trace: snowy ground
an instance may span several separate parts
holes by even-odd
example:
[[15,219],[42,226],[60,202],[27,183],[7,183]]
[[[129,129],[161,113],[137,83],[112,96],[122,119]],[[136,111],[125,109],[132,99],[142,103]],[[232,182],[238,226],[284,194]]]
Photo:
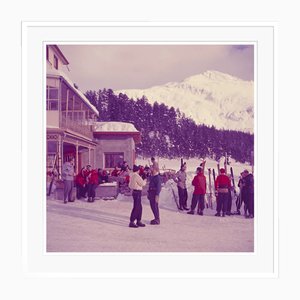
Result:
[[[134,229],[128,227],[130,213],[132,208],[132,197],[121,195],[115,200],[97,200],[93,203],[77,200],[73,203],[64,204],[59,200],[47,200],[47,252],[54,252],[250,252],[254,251],[254,219],[246,219],[242,216],[215,217],[215,202],[214,209],[206,208],[203,216],[195,215],[188,215],[184,212],[178,212],[174,200],[172,190],[176,191],[176,186],[170,181],[163,187],[160,197],[160,204],[161,224],[156,226],[149,223],[153,216],[147,198],[142,197],[143,209],[143,221],[147,227]],[[196,160],[191,160],[186,162],[188,167],[188,186],[193,177],[195,168],[200,162]],[[160,165],[166,164],[166,168],[178,169],[178,162],[164,160],[160,160]],[[237,175],[247,166],[233,163],[232,165]],[[208,161],[207,166],[216,168],[215,162]],[[188,203],[190,205],[192,189],[190,187]],[[233,212],[236,206],[233,202]]]
[[153,217],[147,198],[143,196],[143,220],[146,224],[146,228],[129,228],[128,226],[132,203],[131,197],[123,197],[123,200],[96,200],[93,204],[78,200],[73,203],[64,204],[58,200],[47,200],[47,251],[64,252],[228,252],[249,252],[254,251],[253,219],[246,219],[242,216],[228,216],[224,218],[214,216],[215,211],[207,208],[204,216],[186,214],[167,209],[160,209],[161,222],[159,226],[148,224]]

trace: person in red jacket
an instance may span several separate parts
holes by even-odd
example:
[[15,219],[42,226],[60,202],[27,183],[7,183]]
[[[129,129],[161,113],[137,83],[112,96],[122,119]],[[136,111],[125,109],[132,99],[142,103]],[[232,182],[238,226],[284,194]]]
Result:
[[94,202],[95,198],[95,191],[99,183],[98,180],[98,171],[95,169],[91,169],[93,168],[89,165],[88,164],[87,168],[89,172],[88,176],[87,177],[88,196],[88,202]]
[[86,179],[87,175],[87,171],[86,167],[83,167],[80,172],[76,175],[75,181],[77,189],[77,199],[85,198],[86,192],[87,183]]
[[118,175],[119,177],[120,172],[120,168],[119,170],[117,166],[116,165],[113,171],[112,170],[111,176],[117,177]]
[[198,203],[198,213],[199,215],[203,215],[203,211],[205,207],[204,203],[204,199],[206,192],[206,178],[203,172],[204,171],[202,167],[198,167],[196,173],[197,171],[197,174],[194,178],[192,182],[193,187],[194,185],[194,190],[192,199],[191,208],[189,212],[186,213],[189,214],[194,214],[195,209]]
[[227,210],[228,202],[229,189],[231,188],[231,182],[229,178],[225,173],[225,169],[221,167],[220,171],[220,175],[216,178],[215,184],[215,188],[217,199],[217,212],[214,216],[220,216],[220,213],[222,209],[222,215],[224,218]]

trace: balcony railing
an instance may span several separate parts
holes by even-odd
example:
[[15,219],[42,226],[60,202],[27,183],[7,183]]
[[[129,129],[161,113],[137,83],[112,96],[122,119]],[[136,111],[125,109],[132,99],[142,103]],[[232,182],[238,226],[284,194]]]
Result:
[[88,124],[88,121],[73,120],[63,116],[61,118],[61,128],[66,130],[68,129],[85,136],[91,139],[93,139],[92,126]]

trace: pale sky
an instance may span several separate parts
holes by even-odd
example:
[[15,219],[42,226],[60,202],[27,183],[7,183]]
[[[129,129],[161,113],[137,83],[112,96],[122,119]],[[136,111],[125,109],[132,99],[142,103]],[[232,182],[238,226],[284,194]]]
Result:
[[179,82],[190,76],[196,75],[209,70],[220,71],[245,80],[253,80],[254,76],[254,45],[58,45],[61,50],[69,62],[69,70],[68,75],[79,87],[84,93],[88,90],[96,90],[106,88],[110,88],[114,90],[125,89],[143,89],[169,82]]

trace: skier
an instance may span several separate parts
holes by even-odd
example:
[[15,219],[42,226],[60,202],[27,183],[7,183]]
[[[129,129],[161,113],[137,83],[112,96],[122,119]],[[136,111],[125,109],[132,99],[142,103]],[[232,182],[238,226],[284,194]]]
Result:
[[199,215],[203,215],[203,211],[205,207],[204,204],[204,199],[206,192],[206,178],[203,172],[203,168],[199,167],[198,167],[196,173],[197,171],[197,175],[193,178],[192,184],[194,187],[194,191],[192,199],[191,210],[186,214],[194,214],[195,209],[198,203],[198,213]]
[[[130,220],[129,227],[133,228],[144,227],[146,225],[141,222],[142,216],[142,206],[141,199],[142,189],[146,184],[146,180],[143,180],[139,174],[139,172],[140,168],[134,164],[133,168],[133,172],[130,176],[129,187],[132,191],[133,201],[133,208],[130,216]],[[135,220],[137,220],[136,224]]]
[[99,183],[98,175],[98,171],[96,169],[92,169],[91,165],[88,165],[87,167],[89,174],[88,172],[87,181],[88,198],[88,202],[94,202],[95,198],[95,191]]
[[179,209],[182,210],[188,210],[187,205],[187,200],[188,196],[186,184],[187,175],[186,172],[186,163],[182,164],[180,169],[175,175],[174,181],[177,183],[178,192],[179,200]]
[[69,202],[73,202],[74,201],[72,195],[73,188],[74,184],[74,158],[71,158],[70,161],[66,161],[63,165],[62,170],[62,176],[64,183],[64,201],[65,205],[69,200]]
[[244,184],[243,189],[244,193],[243,194],[245,198],[245,202],[247,203],[247,207],[248,209],[249,215],[246,214],[246,218],[253,218],[254,216],[254,179],[253,174],[249,173],[249,171],[248,170],[244,170]]
[[231,182],[229,178],[225,173],[225,169],[221,167],[220,171],[220,175],[218,175],[215,182],[215,186],[217,201],[217,212],[214,216],[220,216],[220,213],[222,209],[222,215],[224,218],[227,210],[229,189],[231,188]]
[[149,199],[152,212],[153,212],[154,218],[150,223],[152,225],[159,225],[160,223],[159,208],[158,204],[159,200],[159,196],[161,189],[161,180],[158,169],[156,168],[152,168],[149,185],[148,192],[148,199]]

